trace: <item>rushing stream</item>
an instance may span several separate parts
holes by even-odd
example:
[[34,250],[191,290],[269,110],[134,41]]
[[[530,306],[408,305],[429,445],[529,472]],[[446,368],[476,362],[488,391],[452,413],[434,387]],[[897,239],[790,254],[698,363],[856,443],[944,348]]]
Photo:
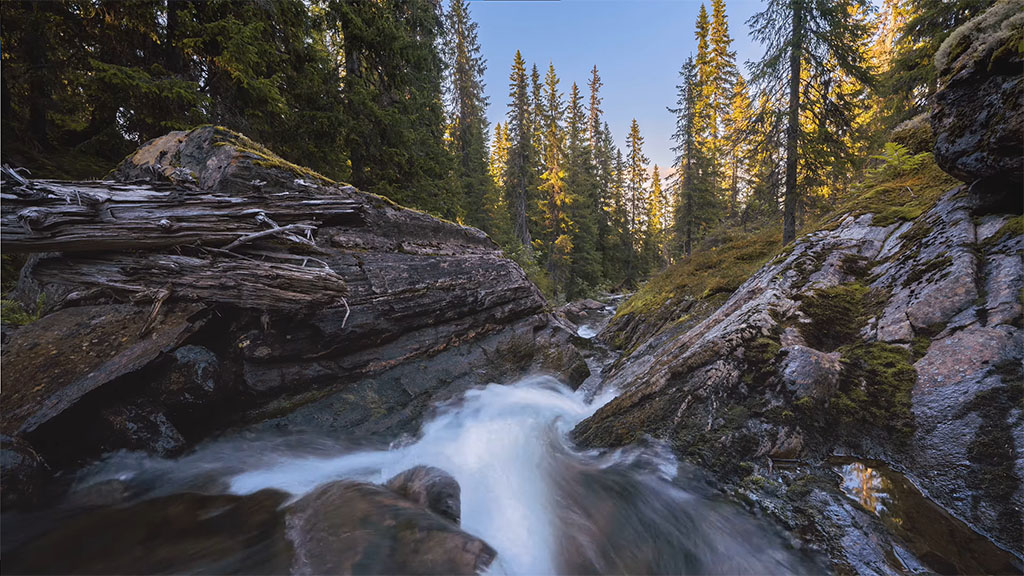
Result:
[[[331,442],[310,440],[232,439],[213,443],[182,459],[171,461],[126,454],[116,455],[93,469],[80,484],[94,486],[113,481],[149,485],[151,494],[196,491],[247,495],[269,488],[284,491],[294,500],[327,481],[343,478],[379,483],[417,464],[433,465],[449,472],[462,486],[462,529],[485,540],[499,552],[489,572],[501,574],[596,573],[758,574],[820,571],[786,546],[781,535],[733,504],[715,497],[696,471],[675,461],[668,449],[655,443],[614,451],[578,451],[567,438],[573,426],[611,398],[601,393],[588,402],[584,391],[575,392],[550,377],[531,377],[510,385],[493,385],[468,391],[460,400],[441,407],[423,427],[421,437],[383,450],[352,449]],[[251,559],[232,565],[240,571],[260,571]]]

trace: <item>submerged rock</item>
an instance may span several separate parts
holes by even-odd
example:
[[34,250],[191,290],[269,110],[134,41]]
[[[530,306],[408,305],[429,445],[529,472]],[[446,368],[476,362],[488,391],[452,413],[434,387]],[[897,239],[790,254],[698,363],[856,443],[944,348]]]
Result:
[[461,490],[457,481],[448,473],[438,468],[427,466],[416,466],[391,478],[386,484],[389,489],[411,501],[459,525],[461,517]]
[[[322,486],[288,507],[287,517],[288,535],[295,553],[291,568],[292,574],[475,574],[486,569],[495,558],[496,552],[483,541],[462,531],[453,523],[384,487],[346,481],[337,481]],[[425,471],[415,469],[408,472],[415,476]]]

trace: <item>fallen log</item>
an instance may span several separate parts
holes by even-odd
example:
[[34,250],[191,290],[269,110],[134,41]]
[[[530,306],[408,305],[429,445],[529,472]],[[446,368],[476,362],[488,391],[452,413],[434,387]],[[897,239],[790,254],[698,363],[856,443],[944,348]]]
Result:
[[48,284],[77,287],[61,304],[65,305],[78,298],[84,298],[95,290],[102,290],[121,299],[146,299],[145,295],[169,291],[175,299],[211,303],[220,303],[265,310],[308,310],[336,306],[345,307],[344,298],[348,292],[344,278],[329,268],[311,261],[306,265],[261,260],[244,256],[192,255],[130,253],[108,254],[96,257],[84,256],[65,258],[58,256],[42,258],[33,265],[32,273],[36,282],[44,286]]
[[187,188],[165,183],[123,183],[107,181],[74,182],[16,179],[7,170],[0,191],[0,238],[5,252],[80,252],[91,251],[152,250],[199,243],[205,246],[222,247],[267,235],[287,236],[287,232],[301,232],[291,236],[290,241],[302,243],[303,236],[313,234],[320,226],[358,226],[364,224],[359,202],[349,195],[347,187],[313,188],[299,186],[270,193],[255,185],[251,193],[243,196]]

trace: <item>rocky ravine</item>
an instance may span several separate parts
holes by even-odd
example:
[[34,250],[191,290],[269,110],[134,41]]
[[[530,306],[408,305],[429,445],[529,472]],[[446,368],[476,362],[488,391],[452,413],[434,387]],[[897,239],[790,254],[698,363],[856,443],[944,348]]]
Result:
[[112,181],[76,183],[29,181],[7,172],[3,184],[4,251],[36,252],[23,270],[17,293],[29,309],[42,302],[45,315],[23,328],[4,327],[2,453],[4,503],[40,483],[40,476],[77,465],[108,450],[132,449],[173,456],[215,433],[238,427],[328,431],[386,439],[414,431],[428,406],[477,384],[509,381],[536,369],[561,374],[577,385],[588,375],[587,366],[533,284],[482,232],[406,209],[289,164],[244,137],[210,126],[152,140],[119,166]]
[[617,332],[657,334],[639,342],[608,378],[625,392],[575,429],[576,439],[588,446],[623,445],[647,435],[670,439],[678,452],[714,470],[739,493],[815,545],[823,546],[838,568],[865,573],[894,573],[893,550],[912,569],[914,561],[899,541],[878,529],[876,520],[840,496],[826,460],[836,454],[881,460],[907,473],[934,501],[1024,559],[1024,331],[1021,326],[1024,288],[1024,230],[1020,219],[1023,135],[1003,128],[1021,123],[1021,52],[1000,50],[1021,32],[1021,18],[1012,23],[973,23],[985,32],[981,49],[953,49],[931,121],[937,136],[937,159],[943,169],[971,184],[949,191],[935,206],[913,221],[877,226],[873,214],[842,218],[834,228],[806,235],[750,278],[720,307],[699,324],[638,331],[636,317],[613,322],[601,337],[609,343],[622,338]]

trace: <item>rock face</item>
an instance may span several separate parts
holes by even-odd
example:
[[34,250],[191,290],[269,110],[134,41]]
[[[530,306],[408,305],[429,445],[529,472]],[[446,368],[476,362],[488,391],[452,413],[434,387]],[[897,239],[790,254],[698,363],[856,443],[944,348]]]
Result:
[[[906,470],[938,503],[1019,554],[1024,540],[1024,415],[1021,371],[1024,360],[1021,291],[1024,286],[1024,240],[1018,215],[977,213],[984,201],[960,188],[947,193],[935,207],[914,221],[875,227],[872,214],[844,218],[836,228],[807,235],[745,282],[719,309],[693,328],[664,331],[642,344],[615,366],[608,379],[625,392],[578,426],[573,434],[585,446],[623,445],[647,435],[669,439],[677,451],[717,472],[725,480],[745,485],[771,470],[773,463],[795,459],[820,467],[834,453],[886,460]],[[827,496],[800,488],[794,497],[823,531],[842,532],[810,499]],[[849,566],[861,565],[839,539],[827,543],[834,561]]]
[[994,179],[1015,184],[1018,198],[1024,178],[1024,158],[1020,152],[1024,147],[1024,78],[1021,74],[1024,57],[1019,45],[1024,37],[1024,3],[1019,0],[1002,0],[980,16],[955,31],[940,48],[935,58],[940,79],[931,116],[932,127],[936,136],[935,157],[940,166],[949,173],[966,182],[987,179]]
[[8,172],[3,183],[3,230],[5,250],[37,252],[23,271],[18,291],[26,303],[44,295],[46,315],[35,323],[11,332],[3,351],[3,433],[31,447],[54,470],[74,465],[103,451],[127,448],[174,455],[219,430],[244,426],[370,434],[382,441],[416,430],[422,413],[434,402],[483,383],[511,381],[532,370],[560,373],[577,385],[587,376],[587,366],[571,343],[572,336],[546,311],[546,302],[522,271],[481,232],[407,209],[287,163],[242,136],[211,126],[151,140],[113,172],[116,181],[77,183],[30,181]]

